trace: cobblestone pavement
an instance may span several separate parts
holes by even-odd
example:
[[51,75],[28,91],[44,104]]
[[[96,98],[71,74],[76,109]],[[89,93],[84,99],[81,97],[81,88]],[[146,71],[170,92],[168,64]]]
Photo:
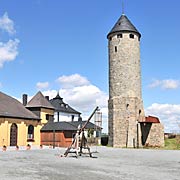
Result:
[[12,149],[9,149],[5,152],[0,151],[0,180],[66,180],[117,180],[115,179],[122,180],[180,180],[180,151],[156,150],[130,149],[122,149],[106,147],[101,147],[93,147],[90,149],[94,152],[93,154],[93,158],[89,158],[88,155],[84,155],[81,157],[75,158],[72,153],[66,157],[61,157],[65,150],[64,148],[50,149],[49,148],[39,149],[35,148],[30,150],[22,150],[16,151]]

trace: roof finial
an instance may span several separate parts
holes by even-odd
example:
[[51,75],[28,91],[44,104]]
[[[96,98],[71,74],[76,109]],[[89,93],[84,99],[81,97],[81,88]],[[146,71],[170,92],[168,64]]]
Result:
[[59,91],[57,91],[57,96],[59,96]]
[[59,91],[57,91],[57,94],[55,98],[58,99],[60,98],[61,100],[60,94],[59,96]]
[[122,0],[122,15],[125,15],[124,10],[124,0]]

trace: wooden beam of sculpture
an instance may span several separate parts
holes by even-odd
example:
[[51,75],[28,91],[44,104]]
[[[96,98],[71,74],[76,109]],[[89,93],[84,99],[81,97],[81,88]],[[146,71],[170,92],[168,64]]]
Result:
[[[99,108],[97,107],[99,106],[97,106],[92,113],[86,122],[83,126],[81,126],[83,127],[77,130],[78,135],[82,134],[81,133],[85,128],[95,113]],[[76,141],[77,135],[76,134],[74,138],[73,139],[73,140],[71,144],[67,149],[64,154],[65,158],[67,156],[71,149],[73,145]]]
[[83,131],[91,119],[95,113],[99,108],[98,106],[97,106],[92,113],[86,122],[82,127],[79,132],[79,134]]

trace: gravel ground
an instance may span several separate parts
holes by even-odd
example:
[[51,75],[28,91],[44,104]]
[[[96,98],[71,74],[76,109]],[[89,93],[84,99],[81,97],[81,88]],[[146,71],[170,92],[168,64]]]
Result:
[[60,157],[66,150],[63,148],[50,149],[46,147],[42,149],[34,148],[30,150],[24,150],[21,147],[19,151],[12,150],[14,149],[9,149],[5,152],[0,151],[0,180],[70,180],[106,180],[104,179],[113,180],[180,180],[180,151],[160,150],[127,149],[123,149],[106,147],[96,147],[91,147],[91,151],[93,152],[93,158],[88,157],[88,155],[84,155],[80,157],[75,158],[73,154],[69,154],[68,157]]

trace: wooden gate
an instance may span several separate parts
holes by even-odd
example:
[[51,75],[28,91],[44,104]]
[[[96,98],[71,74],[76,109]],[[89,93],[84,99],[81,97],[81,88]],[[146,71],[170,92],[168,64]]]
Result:
[[17,144],[17,135],[18,129],[16,124],[14,122],[11,126],[10,133],[10,146],[16,146]]

